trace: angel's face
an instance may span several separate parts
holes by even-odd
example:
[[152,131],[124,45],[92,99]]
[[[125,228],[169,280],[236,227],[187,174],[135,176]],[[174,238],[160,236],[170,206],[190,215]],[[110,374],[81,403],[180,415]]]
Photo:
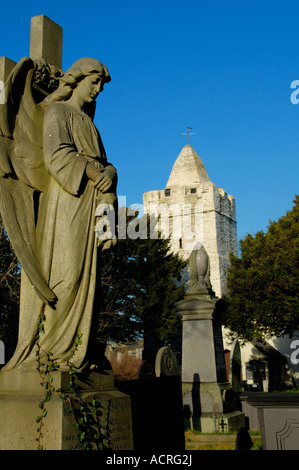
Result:
[[95,74],[87,76],[82,80],[81,80],[73,92],[73,95],[76,95],[76,98],[82,101],[82,103],[89,103],[95,100],[104,87],[103,79],[99,74]]

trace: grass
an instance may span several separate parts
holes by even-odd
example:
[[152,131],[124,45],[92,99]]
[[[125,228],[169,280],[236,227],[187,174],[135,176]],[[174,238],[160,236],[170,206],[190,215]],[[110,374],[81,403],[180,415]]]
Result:
[[282,392],[276,392],[279,393],[299,393],[299,388],[296,387],[296,388],[287,389]]
[[[202,433],[198,431],[189,430],[185,432],[185,442],[186,450],[235,450],[236,432],[228,433]],[[251,450],[262,450],[262,445],[261,436],[259,431],[249,431],[253,444]]]

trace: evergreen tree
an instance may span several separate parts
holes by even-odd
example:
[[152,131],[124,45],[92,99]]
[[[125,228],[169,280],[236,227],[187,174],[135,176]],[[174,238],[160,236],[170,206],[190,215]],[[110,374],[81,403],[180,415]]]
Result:
[[291,334],[299,328],[299,228],[299,196],[296,196],[292,210],[288,212],[276,222],[270,222],[266,233],[259,231],[255,236],[247,235],[244,240],[240,241],[241,254],[240,259],[232,254],[230,259],[231,265],[228,274],[228,283],[229,297],[224,297],[227,308],[223,318],[225,325],[242,339],[246,341],[258,338]]
[[[180,258],[178,254],[171,253],[169,240],[162,238],[161,234],[157,234],[156,238],[151,237],[149,231],[149,221],[145,216],[139,219],[127,217],[126,229],[130,236],[122,235],[113,249],[103,256],[102,294],[103,304],[99,330],[99,338],[113,340],[117,342],[129,341],[144,335],[158,337],[161,341],[179,338],[181,330],[181,320],[176,311],[175,303],[183,298],[184,292],[184,285],[181,281],[181,273],[186,264]],[[137,239],[133,234],[137,234]]]
[[5,348],[5,363],[12,355],[16,346],[18,330],[19,306],[20,276],[20,266],[8,239],[1,216],[0,218],[0,340],[4,342]]

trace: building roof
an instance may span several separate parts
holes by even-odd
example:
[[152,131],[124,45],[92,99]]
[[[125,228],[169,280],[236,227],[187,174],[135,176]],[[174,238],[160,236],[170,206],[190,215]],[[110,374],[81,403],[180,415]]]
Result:
[[176,160],[174,164],[167,183],[166,188],[169,188],[173,186],[189,186],[196,185],[201,183],[210,181],[209,177],[202,161],[198,155],[190,145],[186,145],[182,150]]

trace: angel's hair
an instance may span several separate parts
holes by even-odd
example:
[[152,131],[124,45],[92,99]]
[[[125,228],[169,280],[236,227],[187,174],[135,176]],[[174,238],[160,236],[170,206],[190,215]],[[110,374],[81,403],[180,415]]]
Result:
[[103,82],[107,83],[111,81],[110,75],[106,66],[97,60],[92,58],[83,58],[76,61],[65,73],[60,79],[59,88],[43,100],[42,107],[44,108],[49,107],[49,105],[55,102],[62,101],[66,101],[72,96],[73,90],[77,87],[78,83],[82,80],[87,76],[95,74],[99,75],[103,78]]

